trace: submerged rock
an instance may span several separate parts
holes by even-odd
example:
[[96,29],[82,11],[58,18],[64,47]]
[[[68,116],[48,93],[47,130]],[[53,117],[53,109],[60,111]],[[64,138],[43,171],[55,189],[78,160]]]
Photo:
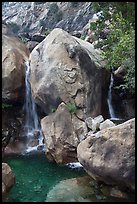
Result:
[[[77,150],[77,156],[79,161],[90,176],[97,180],[102,181],[108,184],[115,184],[120,186],[125,188],[125,186],[134,191],[135,187],[135,119],[133,118],[119,125],[112,127],[104,129],[100,131],[94,135],[93,134],[84,140],[78,145]],[[100,136],[96,138],[96,134],[99,134]]]
[[84,176],[84,177],[75,178],[64,180],[60,182],[55,186],[51,189],[47,195],[46,202],[90,202],[94,200],[95,198],[94,190],[91,186],[92,179],[88,176]]

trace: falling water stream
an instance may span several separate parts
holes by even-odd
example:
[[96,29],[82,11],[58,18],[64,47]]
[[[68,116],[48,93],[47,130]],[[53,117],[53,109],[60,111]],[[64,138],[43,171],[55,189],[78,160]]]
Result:
[[112,104],[112,90],[114,78],[113,80],[113,74],[111,73],[110,83],[108,93],[108,97],[107,101],[109,110],[110,118],[115,118],[115,115],[114,110]]
[[[44,147],[43,141],[43,137],[39,122],[38,115],[37,116],[36,106],[34,100],[32,96],[30,82],[29,83],[30,77],[30,66],[28,60],[26,63],[25,61],[26,69],[25,81],[26,91],[25,109],[26,113],[25,128],[26,134],[28,139],[26,152],[31,152],[29,151],[37,150],[39,146],[40,147]],[[37,138],[37,143],[36,141]]]
[[110,83],[108,93],[108,97],[107,101],[109,110],[110,119],[113,120],[120,120],[120,118],[118,118],[114,110],[113,104],[112,101],[113,103],[112,96],[112,90],[114,82],[113,73],[111,73]]

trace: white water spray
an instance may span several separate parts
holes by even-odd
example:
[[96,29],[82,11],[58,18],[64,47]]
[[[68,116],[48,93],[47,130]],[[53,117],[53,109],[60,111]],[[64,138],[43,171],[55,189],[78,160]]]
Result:
[[108,97],[107,101],[109,110],[110,118],[110,119],[114,120],[118,120],[121,118],[116,117],[116,115],[113,107],[112,100],[112,90],[114,81],[113,74],[114,73],[111,73],[110,84],[109,86]]
[[[31,152],[29,151],[37,150],[39,146],[44,146],[43,143],[43,137],[42,132],[40,127],[37,113],[36,108],[36,106],[34,100],[32,96],[30,82],[29,83],[30,75],[30,66],[28,60],[26,63],[25,61],[26,73],[25,78],[26,94],[25,107],[26,115],[25,126],[26,134],[28,138],[27,148],[26,152]],[[36,139],[36,138],[33,137],[37,137],[37,143],[35,145]]]

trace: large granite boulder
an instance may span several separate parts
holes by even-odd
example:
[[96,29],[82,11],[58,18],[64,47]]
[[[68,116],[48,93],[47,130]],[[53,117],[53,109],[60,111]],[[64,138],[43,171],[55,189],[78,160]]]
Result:
[[2,201],[7,201],[7,194],[15,183],[15,176],[12,171],[10,167],[7,163],[2,163]]
[[105,75],[104,74],[105,70],[101,68],[104,67],[104,62],[103,62],[99,51],[94,49],[91,44],[73,36],[62,30],[63,29],[56,28],[40,43],[34,48],[30,55],[30,60],[31,72],[30,81],[32,89],[32,93],[36,103],[37,103],[46,114],[49,114],[54,107],[56,109],[61,102],[70,103],[68,102],[75,104],[78,109],[82,111],[81,116],[83,112],[83,118],[88,115],[94,117],[101,114],[102,98],[102,91],[104,86]]
[[66,163],[73,162],[77,161],[77,156],[76,149],[79,143],[84,139],[87,132],[87,127],[85,123],[81,120],[77,118],[74,114],[70,113],[66,105],[62,102],[59,106],[55,113],[52,113],[51,115],[44,117],[41,121],[41,125],[44,136],[46,147],[46,155],[49,160],[54,161],[57,163]]
[[101,180],[108,184],[114,184],[118,185],[122,187],[128,187],[132,190],[136,189],[135,188],[135,119],[133,118],[123,123],[113,127],[106,128],[88,137],[79,144],[77,148],[77,156],[79,161],[90,176],[91,176],[97,180]]
[[2,37],[2,100],[7,102],[12,101],[10,102],[15,102],[22,101],[23,99],[25,87],[24,84],[25,84],[24,81],[25,70],[24,61],[27,61],[29,56],[29,51],[25,46],[18,38],[13,36],[6,27],[4,24],[3,27],[2,32],[3,30]]

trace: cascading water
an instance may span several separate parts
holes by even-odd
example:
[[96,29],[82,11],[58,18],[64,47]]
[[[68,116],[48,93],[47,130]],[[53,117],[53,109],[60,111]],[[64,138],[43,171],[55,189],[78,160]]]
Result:
[[109,110],[110,118],[110,119],[114,120],[112,119],[116,120],[119,119],[116,115],[113,107],[112,100],[112,90],[114,81],[113,74],[112,72],[111,74],[110,83],[108,93],[108,97],[107,101]]
[[43,137],[39,122],[37,113],[36,108],[36,106],[34,100],[32,96],[30,82],[29,83],[30,75],[30,67],[29,62],[25,62],[26,71],[25,80],[26,92],[25,109],[26,114],[25,127],[25,131],[28,139],[26,152],[31,152],[29,151],[37,150],[39,146],[44,147],[43,142]]

